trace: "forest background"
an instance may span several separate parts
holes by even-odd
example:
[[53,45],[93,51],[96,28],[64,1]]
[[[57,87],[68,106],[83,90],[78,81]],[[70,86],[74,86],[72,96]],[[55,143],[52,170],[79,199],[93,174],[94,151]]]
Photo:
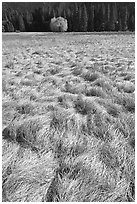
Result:
[[97,31],[95,32],[106,31],[135,31],[135,2],[45,2],[47,3],[41,2],[2,2],[2,32],[12,32],[16,31],[27,32],[50,32],[50,22],[51,18],[61,16],[67,19],[68,23],[68,32],[92,32]]

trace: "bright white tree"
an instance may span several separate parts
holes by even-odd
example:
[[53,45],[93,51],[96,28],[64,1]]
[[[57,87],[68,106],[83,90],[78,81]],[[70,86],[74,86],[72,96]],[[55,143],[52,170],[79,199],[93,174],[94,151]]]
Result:
[[68,27],[68,24],[66,19],[62,17],[55,18],[55,17],[51,19],[50,26],[51,31],[58,32],[62,32],[67,31]]

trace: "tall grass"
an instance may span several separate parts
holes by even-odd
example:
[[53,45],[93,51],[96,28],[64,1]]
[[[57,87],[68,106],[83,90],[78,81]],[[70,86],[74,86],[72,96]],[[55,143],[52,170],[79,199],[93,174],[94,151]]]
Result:
[[92,82],[99,78],[100,76],[101,75],[97,72],[93,73],[89,71],[88,71],[84,73],[83,74],[83,78],[87,81]]
[[[118,37],[114,36],[113,41],[111,35],[107,37],[107,45],[105,35],[96,36],[82,35],[69,35],[63,34],[61,37],[56,34],[57,40],[55,40],[55,35],[51,36],[39,38],[38,41],[33,38],[17,41],[12,40],[4,41],[3,49],[12,48],[13,53],[9,53],[8,60],[4,57],[5,65],[3,72],[3,120],[2,143],[2,196],[3,202],[131,202],[135,201],[135,95],[134,76],[132,69],[127,72],[126,61],[123,60],[127,47],[131,46],[131,53],[129,53],[129,57],[133,58],[133,40],[130,35],[126,35],[126,42],[123,35]],[[15,55],[17,63],[11,64]],[[39,47],[38,52],[35,47]],[[121,49],[121,53],[116,52]]]

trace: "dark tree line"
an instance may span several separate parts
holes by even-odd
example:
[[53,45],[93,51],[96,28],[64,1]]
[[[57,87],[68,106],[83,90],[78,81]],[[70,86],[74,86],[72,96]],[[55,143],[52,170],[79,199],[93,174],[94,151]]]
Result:
[[50,26],[49,26],[51,18],[61,16],[67,19],[68,23],[68,32],[79,32],[108,31],[135,31],[135,2],[125,2],[127,3],[119,2],[99,2],[95,3],[91,2],[68,2],[62,3],[64,2],[48,3],[40,3],[36,5],[36,3],[24,3],[24,8],[22,3],[15,3],[2,3],[2,27],[3,31],[9,32],[13,32],[17,30],[29,32],[30,31],[50,31]]

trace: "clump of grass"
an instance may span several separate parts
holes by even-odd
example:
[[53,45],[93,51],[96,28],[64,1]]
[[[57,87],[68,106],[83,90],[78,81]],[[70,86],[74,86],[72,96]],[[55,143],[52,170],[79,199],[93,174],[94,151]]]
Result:
[[133,94],[133,97],[130,95],[126,93],[117,94],[119,93],[113,95],[115,96],[113,98],[115,99],[113,99],[115,103],[117,103],[121,105],[125,108],[125,110],[130,112],[133,113],[135,112],[135,99]]
[[72,74],[75,76],[81,75],[82,73],[82,68],[80,67],[76,67],[72,69]]
[[[59,189],[60,195],[60,201],[65,201],[78,202],[78,201],[82,202],[86,201],[87,202],[99,201],[103,201],[108,197],[109,193],[112,193],[114,188],[113,186],[115,182],[115,173],[111,170],[106,169],[103,165],[99,159],[99,152],[97,151],[99,144],[98,142],[91,139],[91,144],[92,148],[83,155],[78,157],[74,162],[75,164],[72,168],[67,177],[67,174],[62,180],[62,184]],[[63,191],[61,190],[63,185]],[[72,177],[72,173],[73,171],[73,175]]]
[[34,85],[34,82],[31,80],[25,79],[21,79],[20,84],[24,86],[30,86]]
[[92,82],[99,78],[100,78],[100,74],[97,72],[91,73],[93,72],[88,71],[84,73],[83,74],[83,78],[87,81]]
[[10,61],[4,66],[9,69],[14,69],[14,63],[11,61]]
[[120,114],[122,110],[121,106],[120,106],[117,104],[113,103],[113,101],[112,100],[102,99],[101,98],[96,101],[101,105],[104,106],[107,111],[107,113],[113,116],[114,117],[119,117],[119,113]]
[[[127,201],[134,198],[134,185],[130,183],[133,176],[127,176],[131,173],[133,174],[133,170],[131,171],[133,157],[132,156],[133,152],[130,152],[125,138],[118,134],[111,135],[111,140],[106,140],[100,136],[106,137],[109,127],[109,122],[107,116],[101,111],[101,107],[99,105],[97,111],[87,116],[89,120],[79,114],[75,114],[69,110],[58,108],[54,110],[50,120],[50,126],[38,131],[37,137],[39,135],[48,136],[49,142],[48,144],[51,151],[49,154],[45,153],[37,157],[33,152],[28,149],[21,153],[20,157],[13,166],[9,177],[8,175],[6,180],[3,184],[3,189],[7,189],[5,199],[10,200],[13,202],[18,201],[23,201],[25,202],[34,201],[43,202],[41,201],[54,202],[52,201],[65,202],[69,201],[73,202],[84,201],[90,202],[109,201],[111,202],[119,199]],[[85,132],[84,125],[91,129]],[[31,132],[29,128],[27,132]],[[24,126],[27,128],[26,123]],[[46,123],[42,123],[43,126]],[[124,196],[128,194],[130,196]]]
[[50,70],[49,70],[51,75],[53,75],[58,74],[61,70],[59,68],[55,67],[54,68],[50,68]]
[[[44,139],[43,133],[41,133],[45,123],[45,127],[47,126],[46,123],[48,124],[48,118],[38,117],[37,116],[33,118],[31,116],[26,119],[18,120],[20,121],[15,120],[8,126],[4,129],[2,134],[4,139],[11,142],[16,142],[24,148],[29,148],[37,152],[42,148],[44,148],[44,144],[48,144],[44,141],[46,141],[46,136]],[[44,120],[45,119],[45,122]],[[46,120],[47,119],[47,122]]]
[[130,72],[121,72],[120,75],[121,76],[123,77],[123,80],[128,81],[132,80],[134,77],[134,73]]
[[6,127],[5,127],[2,132],[3,139],[10,141],[14,141],[15,143],[16,139],[16,136],[14,128],[15,127],[11,125]]
[[100,160],[108,167],[106,168],[111,168],[113,169],[119,167],[119,164],[118,159],[116,155],[115,150],[109,146],[105,145],[101,147],[99,151],[100,156]]
[[110,132],[110,126],[112,122],[111,118],[104,112],[102,110],[102,112],[98,110],[93,114],[88,114],[87,117],[87,128],[88,134],[92,136],[92,137],[96,137],[96,138],[101,140],[104,141],[108,141],[112,139],[112,134]]
[[73,83],[75,84],[66,81],[64,88],[64,91],[70,93],[74,94],[78,94],[85,93],[86,89],[86,88],[85,84],[80,83],[82,84],[78,83],[77,84]]
[[130,137],[134,138],[135,134],[135,119],[133,114],[131,114],[121,113],[119,116],[119,117],[114,125],[123,135],[125,138],[129,138],[130,140]]
[[18,77],[22,77],[23,75],[24,74],[20,71],[16,72],[15,76]]
[[88,96],[92,96],[104,98],[107,98],[107,95],[105,91],[100,87],[97,87],[96,86],[86,89],[85,95]]
[[2,151],[3,149],[2,156],[2,166],[3,182],[5,178],[6,179],[7,176],[10,175],[10,171],[9,174],[7,171],[8,169],[12,171],[12,169],[16,160],[17,160],[17,154],[19,150],[20,146],[16,143],[12,143],[8,141],[5,138],[2,142]]
[[16,113],[16,109],[17,103],[15,100],[14,101],[10,95],[6,95],[3,99],[3,104],[2,115],[3,125],[5,122],[7,126],[8,122],[10,122]]
[[73,102],[75,98],[73,94],[69,93],[65,94],[58,96],[57,100],[58,100],[59,105],[60,105],[65,108],[72,108],[73,106]]
[[49,188],[51,182],[54,177],[54,170],[56,167],[56,163],[51,153],[44,153],[39,157],[36,156],[38,155],[32,154],[27,150],[26,149],[21,159],[16,161],[15,160],[14,166],[12,170],[12,172],[7,178],[3,185],[3,189],[6,189],[5,193],[6,195],[7,200],[9,200],[13,202],[40,202],[45,201],[46,194]]
[[2,79],[2,92],[6,92],[8,88],[7,89],[7,84],[6,80]]
[[44,199],[46,202],[59,202],[59,194],[58,189],[59,183],[58,172],[57,170],[51,182],[49,187],[48,188],[46,195]]
[[101,87],[106,90],[111,91],[112,91],[113,87],[113,85],[111,81],[106,79],[107,78],[99,78],[93,82],[92,86],[97,86]]
[[33,93],[31,93],[29,97],[30,97],[30,101],[35,101],[37,99],[37,95]]
[[39,50],[37,51],[35,51],[31,54],[34,55],[40,55],[41,53],[41,51]]
[[[129,191],[128,187],[132,180],[126,180],[127,174],[134,172],[128,169],[132,166],[132,161],[128,160],[128,155],[131,159],[131,152],[130,155],[126,147],[126,143],[124,139],[116,136],[113,138],[112,143],[106,144],[99,141],[92,137],[89,143],[91,143],[87,147],[87,151],[83,155],[79,155],[73,162],[73,164],[69,170],[68,168],[68,174],[61,178],[61,183],[59,186],[58,191],[60,196],[60,202],[64,201],[79,202],[77,201],[85,202],[83,201],[91,202],[100,201],[104,202],[109,200],[110,202],[119,200],[124,201],[129,201],[129,196],[126,194],[130,194],[130,199],[133,199],[134,190]],[[127,158],[125,158],[124,154],[128,154]],[[131,189],[135,189],[133,183]],[[73,171],[73,176],[71,175]],[[62,189],[63,186],[63,191]]]
[[96,109],[95,105],[93,101],[91,103],[86,100],[80,95],[78,95],[78,96],[74,102],[74,107],[77,112],[83,115],[86,115],[90,113],[91,111],[94,112],[96,111]]
[[62,112],[61,110],[57,110],[52,114],[52,119],[50,125],[50,141],[52,152],[54,153],[54,157],[58,160],[59,166],[58,171],[58,175],[62,180],[66,175],[71,179],[78,176],[77,175],[79,170],[78,169],[76,170],[77,167],[74,167],[73,160],[80,155],[82,155],[86,150],[87,142],[86,138],[82,132],[84,122],[80,116],[78,114],[77,116],[67,111]]
[[39,68],[38,70],[34,70],[34,73],[37,74],[42,74],[42,72]]
[[8,85],[14,86],[16,82],[15,83],[15,79],[10,79],[8,83],[10,84]]
[[66,81],[64,88],[65,88],[65,91],[70,93],[74,94],[78,91],[74,88],[76,87],[72,87],[74,86],[72,85],[68,82]]
[[65,155],[75,156],[80,154],[84,151],[86,143],[85,139],[87,139],[82,135],[83,130],[83,126],[85,122],[83,118],[79,115],[75,115],[68,110],[64,110],[63,112],[60,110],[56,110],[58,111],[54,111],[50,125],[51,138],[50,136],[51,143],[53,148],[54,146],[54,150],[53,150],[56,156],[56,157],[61,159],[60,163],[63,162],[62,157],[64,158],[67,156]]
[[24,103],[21,103],[16,106],[16,111],[17,109],[18,113],[23,114],[33,114],[33,110],[34,108],[32,104],[33,103],[22,102]]
[[127,93],[133,93],[135,91],[135,87],[133,83],[129,82],[126,82],[122,83],[120,82],[116,84],[117,87],[119,91],[123,91]]
[[[119,76],[126,77],[128,74],[130,74],[129,72],[124,71],[120,72]],[[132,74],[132,73],[131,74]]]

